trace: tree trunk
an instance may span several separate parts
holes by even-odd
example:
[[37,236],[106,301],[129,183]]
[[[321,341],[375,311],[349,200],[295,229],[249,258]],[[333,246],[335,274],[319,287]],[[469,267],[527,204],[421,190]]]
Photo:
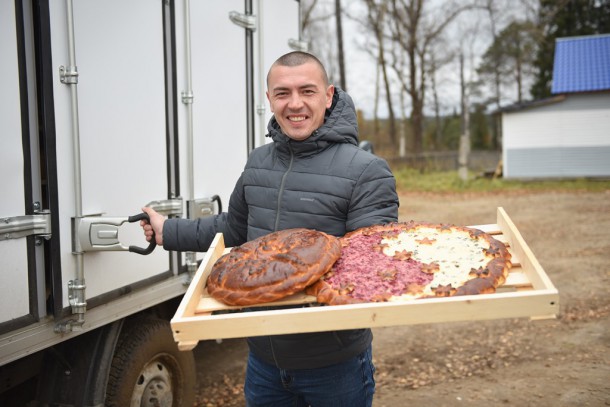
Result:
[[399,132],[400,136],[399,143],[399,157],[406,157],[407,133],[406,118],[405,111],[406,111],[404,91],[400,91],[400,95],[401,113],[401,117],[399,127]]
[[431,89],[433,97],[435,120],[435,130],[434,145],[436,149],[439,149],[442,143],[442,120],[440,114],[440,105],[436,80],[436,62],[433,58],[430,75],[431,85]]
[[376,65],[376,81],[375,86],[374,109],[374,128],[373,132],[375,137],[375,141],[379,139],[380,130],[380,126],[378,114],[379,107],[380,89],[380,66],[379,61]]
[[458,162],[458,172],[459,178],[463,181],[468,181],[468,158],[470,150],[470,124],[469,109],[466,91],[466,85],[464,75],[464,59],[463,52],[460,56],[460,72],[461,94],[462,118],[462,130],[459,143]]
[[413,144],[412,148],[414,153],[421,153],[423,150],[423,104],[420,98],[411,94],[412,105],[411,122],[413,134],[412,141],[413,139]]
[[335,9],[336,21],[337,33],[338,55],[339,70],[341,79],[340,83],[343,90],[347,91],[346,76],[345,65],[343,37],[342,25],[341,4],[341,0],[335,0]]
[[383,56],[383,51],[380,51],[381,56],[380,59],[384,81],[385,90],[387,103],[388,107],[389,131],[389,135],[392,149],[396,149],[396,130],[395,115],[394,113],[391,95],[389,79],[387,73],[387,68],[385,60]]
[[368,0],[367,2],[369,22],[373,28],[378,45],[378,64],[380,68],[384,83],[384,87],[388,109],[389,131],[389,137],[392,150],[395,150],[397,146],[396,133],[396,122],[391,95],[390,87],[390,83],[387,71],[387,62],[385,58],[385,53],[383,33],[383,28],[387,7],[386,3],[382,2],[378,7],[372,0]]
[[[414,29],[410,34],[407,52],[409,60],[409,81],[411,101],[412,106],[411,119],[413,147],[413,152],[418,153],[422,152],[423,146],[422,140],[423,138],[423,120],[422,116],[423,112],[423,102],[421,99],[421,94],[419,93],[418,78],[418,70],[416,62],[417,54],[417,35]],[[419,80],[423,81],[424,77],[420,77]]]

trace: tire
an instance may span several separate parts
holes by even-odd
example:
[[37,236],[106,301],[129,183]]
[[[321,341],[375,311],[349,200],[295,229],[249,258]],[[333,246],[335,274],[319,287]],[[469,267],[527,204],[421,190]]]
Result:
[[116,346],[110,371],[106,391],[106,406],[123,407],[130,406],[155,407],[185,407],[193,405],[195,394],[196,373],[193,353],[178,350],[168,321],[150,317],[143,317],[132,320],[126,320]]

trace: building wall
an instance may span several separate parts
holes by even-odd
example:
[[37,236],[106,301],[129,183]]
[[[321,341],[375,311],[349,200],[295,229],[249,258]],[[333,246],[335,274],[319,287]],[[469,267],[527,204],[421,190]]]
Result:
[[513,112],[504,112],[502,117],[504,178],[596,177],[610,176],[610,92],[604,93],[566,95],[566,99],[561,102]]

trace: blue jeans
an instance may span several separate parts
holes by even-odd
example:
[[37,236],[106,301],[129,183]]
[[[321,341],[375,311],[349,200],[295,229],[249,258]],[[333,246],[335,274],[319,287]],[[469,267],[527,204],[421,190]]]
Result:
[[370,346],[365,352],[351,359],[341,363],[321,368],[296,370],[284,370],[261,361],[250,353],[248,360],[244,390],[247,407],[261,407],[265,406],[274,407],[371,407],[375,389],[374,373],[375,369],[372,362],[372,351]]

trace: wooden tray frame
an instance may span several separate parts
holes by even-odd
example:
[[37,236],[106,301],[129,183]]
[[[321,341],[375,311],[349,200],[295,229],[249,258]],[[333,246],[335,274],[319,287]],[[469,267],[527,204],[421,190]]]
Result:
[[181,350],[191,350],[201,340],[322,331],[406,325],[528,317],[534,319],[553,318],[559,313],[559,294],[504,209],[498,207],[496,224],[472,226],[491,234],[506,244],[512,255],[513,266],[505,284],[492,294],[414,300],[410,302],[369,303],[333,306],[308,306],[286,309],[269,309],[269,307],[291,304],[307,304],[315,302],[315,298],[301,293],[281,301],[265,304],[265,310],[255,311],[251,306],[247,312],[239,312],[239,307],[227,306],[209,297],[204,284],[216,260],[226,251],[222,234],[218,234],[210,247],[189,286],[171,322],[174,338]]

